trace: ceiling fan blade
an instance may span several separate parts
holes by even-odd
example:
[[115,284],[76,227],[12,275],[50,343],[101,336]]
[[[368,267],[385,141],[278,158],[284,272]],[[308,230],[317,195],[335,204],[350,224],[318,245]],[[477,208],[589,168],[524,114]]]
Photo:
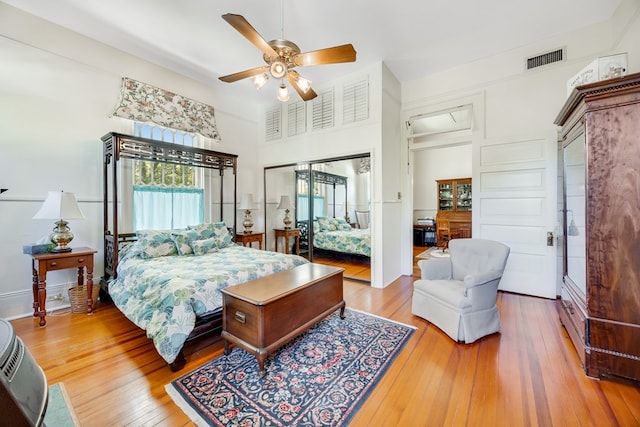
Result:
[[235,14],[226,14],[221,17],[226,21],[246,38],[266,55],[271,56],[278,56],[275,51],[243,16]]
[[314,90],[310,87],[306,92],[301,89],[296,80],[298,73],[292,70],[290,70],[287,75],[287,78],[289,82],[299,95],[304,101],[308,101],[317,97],[317,95]]
[[318,50],[309,52],[301,53],[296,56],[294,61],[296,66],[305,66],[327,64],[347,62],[354,62],[356,59],[356,52],[354,48],[351,44],[344,44],[346,45],[337,46]]
[[232,74],[220,77],[218,79],[224,82],[230,83],[250,77],[252,77],[268,71],[269,66],[260,66],[262,67],[257,67]]

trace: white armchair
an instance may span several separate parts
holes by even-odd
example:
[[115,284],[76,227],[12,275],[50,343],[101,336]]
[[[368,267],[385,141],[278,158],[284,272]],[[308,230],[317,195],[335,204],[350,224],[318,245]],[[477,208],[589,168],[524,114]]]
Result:
[[453,339],[460,342],[471,343],[482,337],[500,331],[500,318],[497,304],[497,291],[510,251],[509,247],[499,242],[480,239],[454,239],[449,242],[450,259],[444,258],[420,260],[418,264],[421,270],[421,279],[415,281],[412,302],[412,313],[433,323]]

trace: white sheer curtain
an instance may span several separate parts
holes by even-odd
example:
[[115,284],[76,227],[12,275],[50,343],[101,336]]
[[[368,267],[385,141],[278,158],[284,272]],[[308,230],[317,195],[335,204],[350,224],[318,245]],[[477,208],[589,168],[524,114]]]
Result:
[[[309,219],[309,211],[308,207],[309,199],[307,195],[298,195],[298,206],[296,211],[297,215],[296,216],[298,220],[305,220]],[[322,196],[314,196],[314,216],[319,217],[325,216],[325,198]]]
[[153,229],[175,229],[202,223],[204,219],[203,189],[197,188],[163,187],[134,185],[133,204],[134,230]]

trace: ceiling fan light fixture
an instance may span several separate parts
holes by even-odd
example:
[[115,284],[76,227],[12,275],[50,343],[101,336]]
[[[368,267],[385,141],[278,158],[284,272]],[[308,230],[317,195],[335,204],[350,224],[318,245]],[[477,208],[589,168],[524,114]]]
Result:
[[297,83],[299,88],[305,93],[307,93],[311,87],[312,82],[310,80],[298,75],[295,79]]
[[262,74],[258,75],[253,78],[253,83],[257,90],[261,89],[267,82],[269,78],[269,76],[266,72]]
[[289,93],[287,88],[284,83],[281,83],[278,90],[278,94],[277,99],[282,102],[285,102],[289,100]]
[[279,79],[285,77],[285,76],[287,72],[287,67],[285,63],[281,61],[277,60],[271,63],[270,68],[270,72],[273,77]]

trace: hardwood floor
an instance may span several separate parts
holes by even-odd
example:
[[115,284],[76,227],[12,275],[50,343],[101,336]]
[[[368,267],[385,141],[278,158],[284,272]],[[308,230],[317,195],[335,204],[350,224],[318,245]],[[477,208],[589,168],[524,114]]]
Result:
[[[344,293],[347,306],[416,326],[416,332],[353,419],[351,426],[485,426],[640,426],[640,385],[611,380],[598,380],[586,377],[566,332],[559,324],[554,301],[500,292],[498,302],[502,320],[502,331],[470,345],[457,344],[429,323],[411,314],[412,276],[403,276],[385,289],[376,289],[358,282],[345,281]],[[160,426],[194,425],[165,393],[165,384],[222,353],[224,345],[220,341],[187,348],[187,365],[181,372],[172,373],[141,330],[131,323],[114,306],[100,303],[94,315],[59,313],[48,316],[47,328],[39,328],[35,319],[27,318],[13,321],[14,328],[46,373],[49,384],[63,382],[82,426]],[[416,254],[427,248],[417,248]]]
[[313,261],[315,263],[330,265],[342,268],[345,270],[343,274],[345,278],[355,280],[353,281],[367,282],[371,282],[371,271],[370,260],[365,257],[341,257],[329,256],[321,254],[315,254]]

